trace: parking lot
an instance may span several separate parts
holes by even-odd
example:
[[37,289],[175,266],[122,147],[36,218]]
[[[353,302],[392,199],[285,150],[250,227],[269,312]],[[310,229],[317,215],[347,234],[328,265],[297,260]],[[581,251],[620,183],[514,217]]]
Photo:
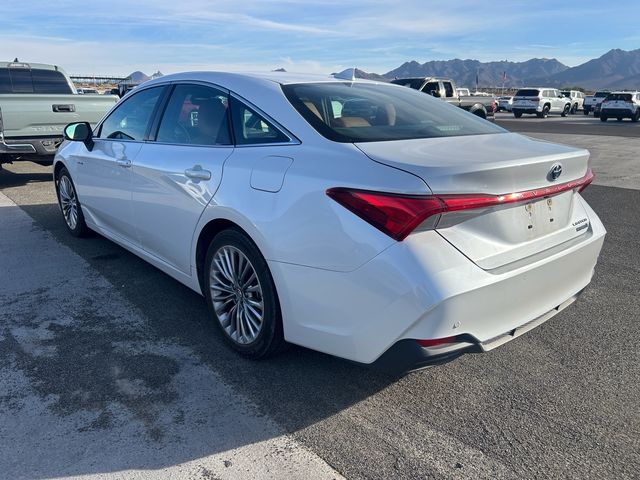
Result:
[[497,114],[497,124],[542,139],[591,149],[596,181],[583,193],[609,230],[593,282],[576,304],[535,330],[485,355],[466,355],[450,363],[397,378],[296,346],[274,359],[257,363],[242,359],[225,347],[209,320],[202,298],[130,253],[96,234],[80,240],[67,234],[55,200],[50,168],[26,162],[9,165],[0,173],[0,328],[0,478],[100,477],[169,478],[472,478],[636,478],[640,469],[640,371],[637,342],[640,337],[640,217],[640,123],[607,121],[581,116],[515,119],[509,114]]

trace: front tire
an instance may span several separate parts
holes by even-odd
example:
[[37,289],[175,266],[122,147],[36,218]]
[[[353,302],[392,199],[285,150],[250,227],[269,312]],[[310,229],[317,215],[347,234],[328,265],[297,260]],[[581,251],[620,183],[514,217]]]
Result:
[[253,359],[260,359],[279,353],[286,345],[284,339],[281,313],[275,285],[266,262],[256,246],[245,234],[235,229],[227,229],[216,235],[209,246],[205,263],[205,295],[211,316],[228,344],[237,352],[246,357]]
[[602,122],[606,122],[608,119],[608,117],[604,116],[601,115],[600,117],[600,121]]
[[566,117],[570,112],[571,110],[571,106],[570,104],[566,104],[561,114],[562,117]]
[[67,229],[73,236],[80,237],[85,236],[88,230],[74,184],[66,167],[63,167],[57,175],[55,184],[58,201]]

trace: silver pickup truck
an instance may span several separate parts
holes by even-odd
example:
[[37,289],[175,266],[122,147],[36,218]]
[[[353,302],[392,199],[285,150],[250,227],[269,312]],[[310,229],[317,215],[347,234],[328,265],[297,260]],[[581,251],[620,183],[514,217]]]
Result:
[[62,130],[68,123],[84,121],[95,125],[118,100],[118,96],[104,95],[78,95],[72,82],[59,66],[16,62],[0,62],[0,165],[17,160],[29,160],[46,163],[51,161],[63,139]]

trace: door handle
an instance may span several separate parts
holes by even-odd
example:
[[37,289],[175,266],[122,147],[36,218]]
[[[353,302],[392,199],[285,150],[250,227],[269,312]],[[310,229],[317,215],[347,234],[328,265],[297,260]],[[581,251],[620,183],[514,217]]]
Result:
[[124,168],[128,168],[131,167],[131,161],[128,159],[116,159],[116,164]]
[[56,113],[65,112],[75,112],[76,109],[74,104],[56,104],[52,105],[52,111]]
[[201,165],[195,165],[194,167],[185,170],[185,176],[194,180],[210,180],[212,175],[210,171],[202,169]]

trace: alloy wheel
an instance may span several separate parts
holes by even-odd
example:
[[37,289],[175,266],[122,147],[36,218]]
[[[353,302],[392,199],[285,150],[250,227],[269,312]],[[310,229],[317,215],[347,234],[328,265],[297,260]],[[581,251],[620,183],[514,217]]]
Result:
[[229,245],[225,245],[218,249],[213,256],[210,269],[210,294],[214,310],[221,325],[228,336],[235,342],[242,345],[250,344],[256,340],[262,329],[264,321],[264,302],[262,288],[254,267],[245,254],[237,248]]
[[63,215],[67,224],[71,230],[75,230],[78,220],[78,206],[76,193],[70,178],[63,174],[59,181],[58,188],[60,203]]

